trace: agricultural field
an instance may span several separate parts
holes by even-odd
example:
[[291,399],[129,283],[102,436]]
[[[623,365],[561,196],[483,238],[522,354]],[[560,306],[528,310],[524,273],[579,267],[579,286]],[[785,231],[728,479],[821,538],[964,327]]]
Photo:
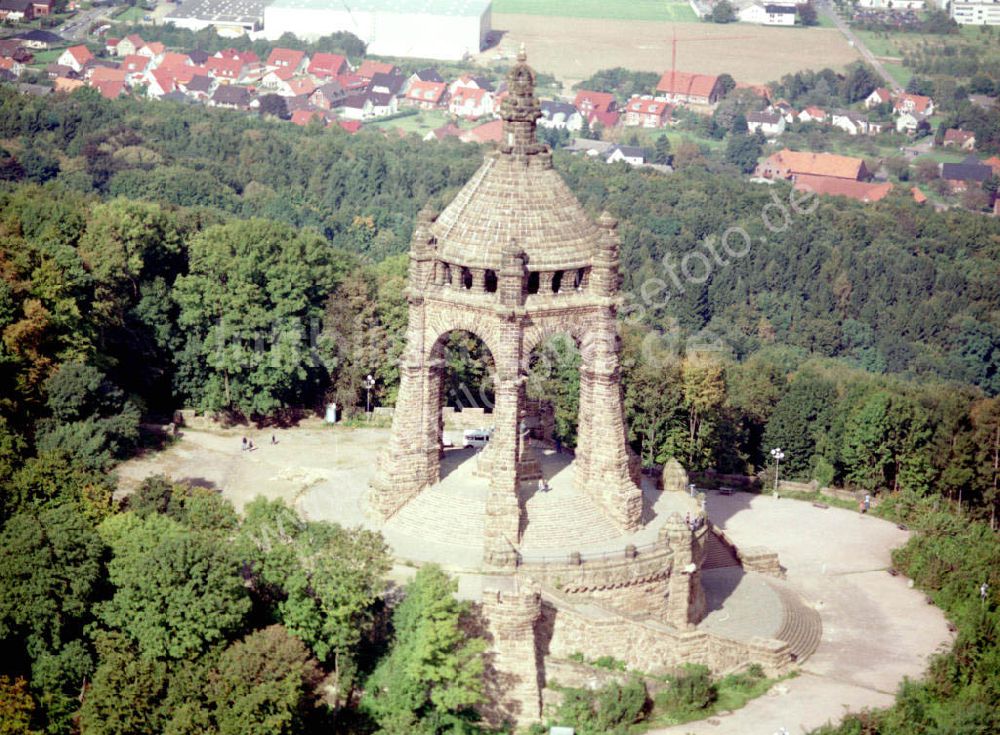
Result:
[[495,0],[493,7],[493,14],[518,14],[619,20],[686,22],[697,22],[698,18],[688,3],[680,0],[578,0]]
[[513,53],[524,42],[531,64],[536,70],[555,75],[567,89],[601,69],[620,67],[642,71],[663,72],[670,67],[672,37],[677,36],[677,69],[714,74],[730,73],[740,82],[765,83],[797,70],[829,68],[840,69],[859,58],[857,51],[849,46],[838,30],[819,28],[779,28],[739,24],[721,25],[579,18],[560,19],[558,35],[552,33],[550,24],[533,15],[497,15],[493,19],[494,28],[504,33],[499,49],[492,49],[482,56],[483,64],[494,54]]

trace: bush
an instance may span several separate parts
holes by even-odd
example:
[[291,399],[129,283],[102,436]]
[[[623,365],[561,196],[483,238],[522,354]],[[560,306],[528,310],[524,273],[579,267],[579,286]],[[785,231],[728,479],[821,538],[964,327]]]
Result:
[[715,699],[717,695],[717,690],[711,679],[710,671],[706,666],[695,664],[685,664],[678,673],[669,678],[669,686],[657,694],[655,698],[655,703],[658,708],[670,712],[698,710],[708,707]]

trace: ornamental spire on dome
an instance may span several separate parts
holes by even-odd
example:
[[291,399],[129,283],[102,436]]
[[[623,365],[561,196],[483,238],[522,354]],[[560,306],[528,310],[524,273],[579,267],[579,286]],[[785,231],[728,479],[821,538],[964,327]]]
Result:
[[518,156],[538,154],[546,150],[546,146],[536,140],[536,121],[541,115],[539,103],[534,94],[535,74],[526,62],[526,53],[522,43],[517,58],[517,63],[510,68],[507,75],[508,93],[501,106],[501,117],[503,121],[503,131],[500,149],[502,153]]

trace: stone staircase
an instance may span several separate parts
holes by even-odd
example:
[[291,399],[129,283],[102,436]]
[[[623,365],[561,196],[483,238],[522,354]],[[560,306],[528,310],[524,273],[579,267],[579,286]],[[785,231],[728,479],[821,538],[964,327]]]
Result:
[[822,623],[820,615],[816,610],[806,605],[798,595],[782,585],[772,584],[780,599],[784,613],[783,623],[774,637],[787,643],[795,661],[801,663],[816,651],[822,637]]
[[466,546],[481,546],[484,533],[486,498],[484,493],[472,491],[454,492],[452,488],[439,485],[425,490],[416,496],[385,524],[385,530],[432,542]]
[[622,537],[622,533],[596,502],[585,494],[569,488],[560,488],[545,492],[532,492],[525,503],[527,524],[523,529],[521,550],[527,552],[535,550],[556,549],[568,551]]
[[741,566],[740,562],[731,548],[721,541],[715,533],[710,531],[706,536],[706,556],[701,568],[703,570],[731,567],[737,567]]

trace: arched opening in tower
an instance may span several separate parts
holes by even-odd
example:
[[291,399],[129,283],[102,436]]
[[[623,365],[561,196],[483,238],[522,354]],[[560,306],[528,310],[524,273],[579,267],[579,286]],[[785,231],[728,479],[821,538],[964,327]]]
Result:
[[537,435],[543,440],[561,448],[573,449],[577,446],[580,402],[580,377],[581,355],[579,346],[569,334],[556,334],[542,342],[531,351],[528,362],[528,376],[526,391],[529,407],[538,413]]
[[462,330],[453,330],[440,338],[435,349],[435,363],[442,372],[442,406],[460,412],[472,409],[473,413],[491,414],[494,404],[494,379],[495,369],[494,358],[483,340],[473,333]]

